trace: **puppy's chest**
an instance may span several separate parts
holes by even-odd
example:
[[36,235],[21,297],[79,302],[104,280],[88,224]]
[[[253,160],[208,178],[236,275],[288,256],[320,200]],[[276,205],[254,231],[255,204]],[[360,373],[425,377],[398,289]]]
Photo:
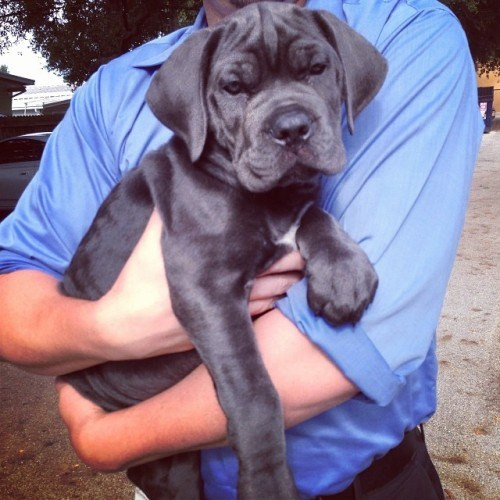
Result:
[[284,246],[291,250],[296,250],[298,249],[296,241],[296,234],[300,224],[300,220],[294,220],[290,225],[286,231],[280,235],[279,232],[273,235],[273,243],[278,246]]
[[302,206],[286,220],[278,220],[276,224],[271,229],[271,239],[274,244],[279,247],[285,247],[290,251],[299,249],[296,241],[296,235],[301,223],[302,218],[313,202],[311,201]]

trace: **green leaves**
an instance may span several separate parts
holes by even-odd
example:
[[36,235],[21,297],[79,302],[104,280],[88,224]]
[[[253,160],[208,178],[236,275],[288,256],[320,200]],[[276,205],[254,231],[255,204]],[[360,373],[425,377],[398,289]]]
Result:
[[[149,40],[192,22],[201,5],[201,0],[0,0],[0,53],[6,50],[15,40],[29,36],[33,49],[39,52],[47,59],[49,69],[56,71],[71,85],[78,85],[84,82],[99,66]],[[454,12],[461,22],[468,37],[472,54],[481,72],[500,71],[500,13],[497,0],[443,0]]]
[[48,68],[61,74],[70,85],[78,85],[84,82],[99,66],[149,40],[192,22],[201,5],[201,0],[5,0],[0,0],[0,52],[16,39],[24,37],[29,34],[33,49],[41,53],[48,60]]
[[472,55],[480,73],[495,71],[500,74],[500,12],[498,0],[440,0],[444,3],[452,10],[459,19],[467,35]]

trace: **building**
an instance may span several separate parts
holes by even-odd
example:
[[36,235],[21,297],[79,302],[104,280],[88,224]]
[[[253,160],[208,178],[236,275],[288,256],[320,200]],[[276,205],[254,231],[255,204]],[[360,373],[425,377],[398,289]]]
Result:
[[64,114],[68,107],[73,93],[70,87],[65,85],[45,86],[33,86],[27,88],[25,92],[16,96],[12,100],[12,116],[31,116],[51,114]]
[[12,116],[12,101],[18,96],[26,92],[28,86],[34,85],[35,81],[30,79],[9,74],[10,73],[0,72],[0,116]]
[[53,130],[60,121],[68,108],[73,92],[67,85],[45,86],[34,86],[34,80],[0,72],[0,139],[12,137],[23,134],[37,132],[45,132]]
[[477,81],[478,87],[494,87],[494,93],[493,108],[500,114],[500,75],[493,72],[488,74],[483,74],[477,77]]
[[52,115],[56,114],[63,115],[68,108],[73,92],[71,88],[65,85],[45,86],[35,86],[34,80],[18,76],[3,72],[0,72],[0,116],[23,116]]

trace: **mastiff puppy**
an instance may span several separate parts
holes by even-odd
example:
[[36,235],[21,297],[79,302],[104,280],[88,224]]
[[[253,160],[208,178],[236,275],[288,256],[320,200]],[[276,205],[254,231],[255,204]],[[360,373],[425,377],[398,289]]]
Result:
[[[379,90],[386,73],[386,63],[379,53],[364,39],[329,13],[303,9],[292,5],[266,2],[243,8],[217,25],[192,34],[171,56],[153,78],[146,100],[158,119],[176,133],[171,142],[146,156],[138,167],[126,175],[103,204],[67,270],[60,290],[68,295],[95,301],[109,290],[142,233],[154,207],[160,212],[164,226],[162,246],[173,310],[195,345],[196,351],[140,361],[112,362],[65,376],[81,393],[110,411],[135,404],[169,387],[201,362],[205,363],[213,378],[220,404],[227,416],[229,441],[239,459],[238,497],[245,499],[290,499],[298,497],[286,460],[283,417],[279,399],[257,350],[246,302],[254,276],[296,246],[306,261],[309,305],[333,325],[358,321],[375,294],[377,277],[368,259],[333,218],[314,206],[321,176],[339,173],[345,163],[345,153],[341,140],[341,117],[344,104],[348,127],[352,131],[354,118]],[[129,476],[151,498],[199,498],[198,454],[190,453],[129,469]]]

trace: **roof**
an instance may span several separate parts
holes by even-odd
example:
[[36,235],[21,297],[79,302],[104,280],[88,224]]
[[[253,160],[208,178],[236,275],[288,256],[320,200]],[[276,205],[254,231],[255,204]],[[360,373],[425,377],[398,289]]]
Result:
[[50,102],[43,102],[43,114],[45,115],[63,113],[69,108],[70,103],[71,99],[65,99],[60,101]]
[[[67,101],[68,103],[72,96],[73,92],[69,86],[63,85],[57,85],[53,86],[31,86],[23,93],[18,95],[12,99],[12,110],[14,114],[21,112],[32,112],[36,109],[38,110],[45,109],[46,106],[51,103],[58,105],[63,101]],[[63,105],[64,111],[69,105]]]
[[10,92],[25,91],[27,86],[34,85],[35,81],[31,79],[9,74],[9,73],[0,72],[0,90],[2,90]]
[[35,86],[35,85],[31,87],[26,90],[26,94],[32,95],[35,94],[45,94],[64,93],[73,92],[69,86],[62,84],[58,85]]

